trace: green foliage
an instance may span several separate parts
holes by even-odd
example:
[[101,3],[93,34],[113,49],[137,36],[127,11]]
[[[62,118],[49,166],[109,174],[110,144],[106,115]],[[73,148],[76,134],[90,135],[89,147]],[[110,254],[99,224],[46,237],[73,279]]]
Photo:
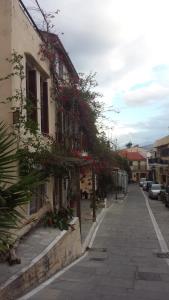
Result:
[[132,143],[131,141],[127,143],[126,146],[127,148],[131,148],[133,144]]
[[97,100],[102,97],[102,95],[96,91],[95,90],[95,89],[97,86],[98,85],[95,78],[96,74],[97,73],[90,73],[87,75],[81,74],[80,76],[78,88],[80,96],[83,99],[88,103],[95,118],[96,119],[102,114],[103,108],[103,104],[101,101]]
[[129,163],[127,159],[122,157],[116,153],[116,160],[118,165],[120,169],[125,170],[127,173],[129,178],[133,177],[130,175],[132,174],[131,169]]
[[18,156],[16,153],[16,140],[13,136],[9,134],[6,126],[1,122],[0,125],[0,252],[6,250],[9,244],[12,244],[14,237],[11,232],[11,229],[19,228],[24,217],[23,214],[22,209],[18,210],[18,208],[30,201],[31,195],[30,190],[44,181],[44,176],[43,172],[33,171],[29,175],[21,177],[17,182],[17,164]]
[[109,172],[105,170],[103,170],[98,176],[98,193],[100,197],[104,198],[106,196],[107,192],[111,192],[111,190],[113,187],[113,183],[112,172]]
[[2,122],[0,122],[0,186],[2,186],[4,184],[11,182],[11,180],[14,180],[14,175],[16,164],[15,166],[16,158],[14,152],[15,152],[16,146],[16,141],[14,137],[8,133],[7,129],[4,123]]
[[60,105],[60,110],[68,114],[72,120],[72,128],[76,127],[76,123],[77,123],[81,131],[86,135],[87,139],[88,146],[88,150],[93,151],[97,136],[98,132],[96,124],[98,118],[101,116],[103,103],[101,103],[99,99],[102,96],[94,89],[97,85],[95,78],[95,74],[90,74],[85,76],[81,73],[78,82],[68,84],[66,83],[64,87],[61,84],[60,91],[58,97],[58,101]]
[[17,152],[18,157],[19,161],[19,171],[22,176],[24,176],[28,174],[34,170],[35,169],[41,170],[41,174],[43,174],[44,178],[51,176],[59,177],[68,176],[70,167],[72,167],[72,165],[65,160],[63,155],[60,154],[55,151],[50,151],[34,152],[30,152],[26,149],[19,149]]
[[6,98],[2,103],[12,102],[16,103],[16,110],[12,112],[17,113],[17,119],[14,127],[15,129],[13,133],[17,140],[17,144],[22,146],[22,148],[30,148],[35,150],[33,151],[40,151],[48,149],[51,145],[51,141],[46,137],[46,142],[44,143],[43,137],[38,131],[38,126],[37,122],[33,120],[29,117],[34,109],[34,104],[33,106],[32,100],[25,97],[25,90],[23,82],[25,78],[23,56],[19,54],[14,50],[11,54],[11,58],[6,60],[10,64],[12,68],[12,72],[1,78],[0,79],[1,82],[10,78],[18,78],[18,86],[15,90],[15,93],[11,96]]
[[70,222],[73,218],[73,209],[71,208],[60,208],[59,210],[47,212],[44,218],[44,225],[47,226],[51,227],[58,228],[61,230],[68,230],[70,226]]

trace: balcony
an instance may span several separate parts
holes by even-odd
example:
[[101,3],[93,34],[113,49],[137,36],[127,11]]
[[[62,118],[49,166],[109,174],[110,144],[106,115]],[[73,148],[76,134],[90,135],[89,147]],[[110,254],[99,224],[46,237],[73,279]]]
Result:
[[152,163],[152,165],[156,164],[163,165],[169,165],[169,160],[164,160],[160,158],[152,158],[148,160],[148,162],[151,166]]

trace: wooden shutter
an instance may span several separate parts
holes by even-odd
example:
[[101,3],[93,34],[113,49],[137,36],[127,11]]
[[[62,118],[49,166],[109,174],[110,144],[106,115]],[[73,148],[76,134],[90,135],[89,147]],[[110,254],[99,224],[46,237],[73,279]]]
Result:
[[48,132],[49,134],[49,127],[48,110],[48,83],[43,81],[41,84],[42,85],[41,88],[41,130],[42,132],[47,134]]
[[58,142],[61,143],[62,143],[63,137],[62,121],[62,112],[58,112],[57,117],[57,124],[58,138]]
[[27,89],[26,87],[27,93],[27,107],[28,105],[27,112],[27,116],[28,120],[29,120],[33,121],[37,123],[37,89],[36,74],[36,70],[32,70],[28,69],[27,74]]

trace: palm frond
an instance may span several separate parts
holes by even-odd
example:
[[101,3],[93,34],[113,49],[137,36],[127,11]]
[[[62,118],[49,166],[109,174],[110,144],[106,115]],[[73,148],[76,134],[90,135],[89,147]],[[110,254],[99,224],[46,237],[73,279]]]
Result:
[[9,134],[7,128],[3,122],[0,122],[0,252],[6,250],[8,244],[12,242],[13,233],[11,233],[11,229],[18,229],[24,217],[24,213],[17,209],[30,201],[31,195],[30,191],[35,187],[40,184],[44,183],[45,176],[42,171],[33,171],[28,175],[23,176],[17,180],[16,173],[17,162],[19,157],[16,153],[16,140],[13,136]]
[[2,185],[4,183],[10,183],[16,177],[11,173],[14,173],[16,168],[16,160],[17,162],[16,155],[16,141],[15,137],[10,134],[9,135],[8,129],[3,122],[0,122],[0,185]]

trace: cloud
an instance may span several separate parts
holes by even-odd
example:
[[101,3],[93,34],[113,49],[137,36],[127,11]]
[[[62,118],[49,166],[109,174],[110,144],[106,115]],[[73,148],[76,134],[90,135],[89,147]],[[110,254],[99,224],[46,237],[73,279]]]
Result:
[[162,100],[163,101],[167,99],[169,99],[169,87],[165,87],[156,83],[154,83],[152,84],[143,88],[138,89],[129,91],[124,95],[124,99],[127,104],[130,105],[140,106],[141,105],[156,104],[159,102],[160,104]]
[[[120,105],[125,107],[125,112],[118,115],[120,124],[115,132],[118,138],[126,142],[133,138],[133,142],[139,144],[152,142],[156,138],[167,134],[168,122],[168,117],[166,113],[166,109],[162,110],[162,106],[166,107],[169,96],[169,39],[167,39],[169,26],[168,9],[168,0],[117,0],[106,0],[106,5],[104,0],[87,0],[83,1],[79,0],[39,0],[40,5],[49,11],[60,9],[60,13],[55,19],[56,30],[63,42],[64,46],[77,70],[77,72],[96,72],[99,85],[98,90],[104,95],[103,99],[107,104],[116,106]],[[34,0],[22,0],[25,2],[29,2],[29,6],[33,6]],[[63,36],[59,33],[64,32]],[[138,122],[132,121],[138,119]],[[156,116],[153,117],[154,112]]]
[[168,111],[166,110],[161,112],[157,115],[144,122],[145,121],[141,122],[132,123],[132,121],[127,123],[120,126],[120,127],[118,132],[118,128],[112,133],[114,133],[113,138],[117,138],[119,146],[123,148],[128,141],[132,141],[133,144],[137,144],[141,145],[152,144],[158,139],[164,136],[168,135],[169,122],[168,121]]

